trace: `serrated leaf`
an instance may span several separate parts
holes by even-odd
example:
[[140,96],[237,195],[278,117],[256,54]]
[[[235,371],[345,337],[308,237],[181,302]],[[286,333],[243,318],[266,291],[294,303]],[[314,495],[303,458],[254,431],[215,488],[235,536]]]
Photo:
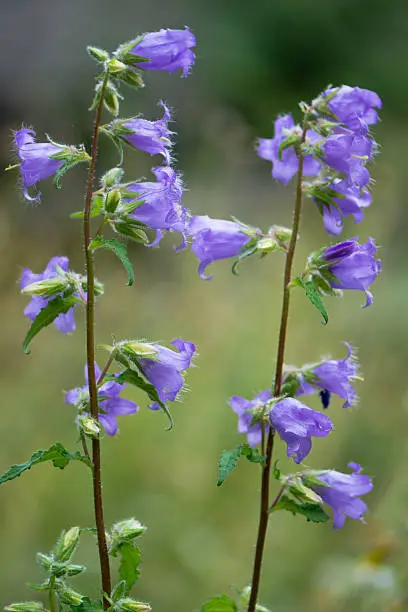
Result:
[[0,476],[0,485],[16,478],[35,465],[44,462],[51,461],[54,467],[64,469],[70,461],[81,461],[90,467],[89,459],[78,452],[74,454],[69,453],[59,442],[55,443],[47,449],[35,451],[27,462],[20,464],[16,464],[10,467],[4,474]]
[[120,555],[119,576],[120,580],[126,582],[126,588],[123,594],[127,596],[130,592],[132,587],[139,577],[140,573],[139,567],[141,560],[141,553],[140,549],[129,542],[124,542],[115,549],[113,556]]
[[237,612],[237,607],[235,601],[226,595],[224,594],[222,595],[216,596],[210,599],[201,606],[199,612]]
[[28,347],[33,339],[41,330],[49,325],[61,314],[65,314],[78,303],[80,302],[80,299],[73,295],[66,297],[56,297],[49,301],[45,307],[41,309],[39,313],[32,323],[27,333],[23,343],[23,350],[25,354],[29,354],[30,352]]
[[250,445],[246,443],[242,445],[241,452],[241,456],[245,457],[247,460],[253,463],[264,463],[265,459],[259,452],[257,448],[253,448],[249,446]]
[[294,514],[300,514],[306,517],[306,520],[317,523],[327,522],[330,518],[319,504],[309,503],[301,503],[292,499],[283,494],[278,503],[274,507],[271,511],[284,510],[288,511]]
[[318,309],[322,316],[324,320],[324,324],[328,324],[328,315],[321,297],[318,287],[313,279],[306,281],[303,278],[299,277],[296,280],[298,285],[300,285],[305,291],[306,296],[312,304]]
[[231,450],[222,450],[219,461],[219,468],[217,486],[221,486],[227,477],[233,470],[237,465],[238,461],[241,456],[242,444],[235,449]]
[[110,250],[119,258],[123,265],[128,275],[128,281],[127,285],[130,286],[134,283],[134,277],[133,268],[127,254],[127,248],[125,244],[116,239],[107,239],[102,236],[96,236],[91,242],[89,246],[90,250],[96,250],[100,248],[104,248]]

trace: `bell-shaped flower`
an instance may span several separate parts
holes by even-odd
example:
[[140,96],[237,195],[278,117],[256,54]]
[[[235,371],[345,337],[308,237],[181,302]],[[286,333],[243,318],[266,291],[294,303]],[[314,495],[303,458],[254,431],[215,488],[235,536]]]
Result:
[[377,109],[381,109],[382,102],[378,94],[373,91],[365,89],[344,85],[339,88],[332,88],[327,90],[323,93],[323,97],[329,96],[331,99],[327,102],[328,107],[338,120],[354,132],[358,132],[362,127],[377,123],[379,119]]
[[[42,273],[34,273],[28,268],[24,269],[20,282],[21,290],[34,283],[51,279],[58,279],[59,275],[57,271],[57,266],[63,271],[68,271],[69,259],[63,256],[58,256],[51,259]],[[41,295],[33,295],[30,302],[24,310],[24,315],[33,321],[39,313],[49,302],[51,298]],[[75,330],[74,308],[71,308],[67,313],[58,315],[54,321],[56,328],[63,333],[68,333]]]
[[373,301],[373,297],[369,289],[370,285],[374,282],[381,270],[381,261],[374,258],[377,251],[374,241],[370,238],[365,244],[360,245],[355,237],[353,239],[328,247],[320,256],[322,261],[326,264],[328,269],[332,276],[330,280],[330,285],[334,288],[341,289],[360,290],[365,292],[367,298],[364,307],[371,305]]
[[262,439],[262,430],[266,436],[269,432],[270,426],[267,418],[269,413],[265,408],[265,404],[270,400],[271,394],[270,389],[259,393],[252,401],[239,396],[234,396],[229,399],[229,404],[232,409],[238,416],[238,433],[247,435],[248,444],[253,447],[261,443]]
[[[270,139],[259,138],[258,143],[257,152],[259,157],[272,162],[272,177],[286,185],[297,172],[299,168],[299,159],[294,146],[285,147],[280,151],[282,143],[287,139],[297,135],[300,143],[301,135],[301,128],[295,124],[292,116],[290,114],[279,117],[275,122],[275,133],[274,138]],[[304,155],[303,174],[309,176],[316,176],[321,168],[320,162],[311,155]],[[309,130],[306,135],[306,144],[313,144],[322,138],[312,130]]]
[[312,446],[312,437],[324,437],[328,435],[333,428],[333,424],[328,416],[319,412],[313,410],[297,400],[291,397],[287,397],[275,403],[270,411],[269,418],[271,424],[281,437],[287,443],[287,457],[293,457],[294,463],[299,463],[310,453]]
[[[138,363],[143,374],[156,389],[160,399],[164,404],[168,401],[175,401],[182,390],[184,386],[184,379],[182,373],[190,367],[196,348],[194,344],[180,339],[176,339],[172,343],[178,351],[174,351],[158,344],[150,344],[157,351],[150,357],[139,358]],[[161,406],[156,402],[149,406],[153,410],[159,410]]]
[[345,401],[342,408],[346,408],[356,403],[357,395],[352,383],[356,380],[358,371],[358,363],[349,343],[344,343],[348,350],[347,356],[341,360],[327,359],[313,366],[303,366],[298,375],[300,385],[296,391],[296,395],[313,394],[320,391],[324,408],[328,407],[330,400],[330,395],[334,394]]
[[160,104],[164,111],[162,117],[156,121],[152,121],[139,117],[115,120],[101,129],[114,137],[123,140],[128,144],[135,148],[153,155],[162,155],[167,165],[170,161],[170,150],[172,146],[171,137],[172,133],[167,126],[170,119],[170,111],[162,101]]
[[196,45],[196,41],[195,37],[187,26],[184,30],[162,29],[160,31],[147,33],[141,36],[136,42],[135,46],[131,49],[130,53],[136,56],[145,58],[149,61],[138,62],[136,57],[134,65],[145,70],[155,71],[159,71],[163,70],[171,73],[179,69],[183,70],[183,78],[188,75],[195,60],[195,55],[192,50]]
[[371,205],[372,199],[371,193],[365,188],[361,189],[353,184],[349,177],[342,179],[334,179],[328,187],[333,191],[338,193],[338,197],[334,194],[332,198],[332,204],[327,204],[322,207],[323,223],[327,232],[333,235],[339,235],[344,227],[343,218],[349,215],[353,215],[355,223],[360,223],[364,217],[363,209]]
[[341,132],[335,133],[327,138],[322,145],[322,149],[325,163],[336,171],[345,174],[351,184],[357,189],[365,187],[370,182],[370,175],[366,167],[366,163],[372,159],[373,153],[373,141],[368,136],[361,134],[355,134],[349,130],[342,130]]
[[187,211],[180,203],[183,191],[181,179],[171,167],[167,166],[160,166],[152,169],[157,181],[155,182],[143,182],[131,184],[126,187],[127,191],[134,192],[136,197],[128,200],[142,203],[135,210],[130,213],[129,217],[134,220],[144,224],[153,229],[157,232],[155,241],[151,245],[156,245],[161,239],[164,231],[177,231],[181,233],[184,239],[186,229],[187,215]]
[[[134,414],[140,409],[133,401],[119,397],[126,384],[122,384],[115,381],[111,380],[98,387],[98,397],[99,413],[98,417],[105,430],[108,435],[112,436],[116,434],[118,430],[117,416]],[[85,377],[87,384],[82,387],[74,388],[67,392],[65,400],[67,404],[76,405],[80,413],[87,412],[88,414],[90,410],[89,403],[88,374],[88,369],[86,364],[85,369]],[[101,370],[95,362],[95,373],[97,382],[101,375]]]
[[[367,506],[359,497],[371,492],[373,488],[373,484],[369,476],[361,474],[361,468],[359,464],[351,462],[347,465],[352,469],[352,474],[345,474],[334,470],[318,471],[311,472],[313,479],[308,483],[306,472],[303,478],[304,482],[318,494],[327,505],[332,507],[334,518],[333,528],[336,529],[343,527],[347,516],[356,520],[364,520],[364,516],[367,510]],[[316,484],[316,479],[324,483],[321,487]]]
[[256,235],[260,231],[234,221],[215,219],[205,216],[192,216],[188,225],[187,232],[192,238],[192,244],[191,248],[200,262],[198,270],[200,276],[205,280],[209,280],[212,278],[205,275],[205,268],[214,261],[238,256],[242,250]]

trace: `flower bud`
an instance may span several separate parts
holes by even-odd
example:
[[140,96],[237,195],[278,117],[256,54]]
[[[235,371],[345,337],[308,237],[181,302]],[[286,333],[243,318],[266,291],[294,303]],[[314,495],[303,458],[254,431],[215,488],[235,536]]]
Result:
[[119,189],[111,189],[113,190],[109,191],[106,197],[105,204],[105,208],[107,212],[112,213],[116,210],[120,202],[121,198],[121,194]]
[[88,415],[78,415],[78,424],[81,431],[88,437],[92,439],[97,439],[100,437],[101,429],[100,425],[97,420],[92,417]]
[[83,596],[79,593],[63,583],[56,584],[56,591],[58,594],[60,603],[66,604],[77,605],[81,604],[83,601]]
[[303,502],[322,504],[322,499],[317,493],[307,486],[304,483],[301,478],[296,475],[296,476],[290,479],[288,483],[289,485],[289,490],[292,495],[298,499]]
[[129,341],[121,344],[121,348],[124,352],[141,358],[146,357],[152,358],[157,354],[158,350],[153,345],[149,343],[139,342],[135,340]]
[[115,59],[110,60],[108,64],[109,72],[114,75],[116,75],[126,70],[126,68],[127,68],[125,64],[119,60],[115,58]]
[[39,602],[20,602],[18,603],[14,603],[7,606],[3,609],[7,612],[39,612],[43,611],[43,604]]
[[123,177],[124,173],[123,169],[119,167],[114,167],[104,174],[101,180],[102,187],[110,188],[114,186],[119,184]]
[[109,59],[109,54],[104,50],[96,47],[90,46],[88,46],[87,49],[88,54],[92,57],[97,61],[101,63],[103,63]]
[[71,528],[67,531],[62,533],[56,547],[55,554],[55,558],[59,561],[63,562],[69,560],[74,552],[78,543],[80,534],[80,528],[76,526]]
[[46,555],[42,553],[37,553],[36,558],[37,561],[44,569],[49,570],[52,564],[52,558],[48,555]]
[[70,564],[66,565],[66,574],[69,576],[73,576],[77,575],[86,571],[86,567],[82,565],[74,564]]
[[132,540],[141,535],[143,535],[147,528],[134,518],[131,518],[117,523],[113,526],[112,535],[114,540],[119,541],[127,541]]
[[131,598],[123,598],[118,601],[115,605],[115,609],[124,612],[150,612],[152,609],[150,604],[136,601]]
[[55,276],[55,277],[48,279],[38,281],[25,286],[20,292],[26,295],[33,295],[37,296],[50,297],[55,296],[61,293],[66,289],[68,285],[68,281],[66,278],[59,276]]

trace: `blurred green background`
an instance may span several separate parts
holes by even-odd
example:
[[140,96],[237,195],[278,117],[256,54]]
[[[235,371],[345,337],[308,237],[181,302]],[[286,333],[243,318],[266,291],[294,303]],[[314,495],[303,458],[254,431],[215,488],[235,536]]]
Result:
[[[297,101],[311,99],[329,83],[357,85],[377,90],[385,102],[381,124],[375,130],[382,151],[371,170],[376,182],[373,202],[364,222],[355,228],[349,218],[343,236],[376,237],[385,270],[374,286],[375,304],[362,311],[363,296],[350,294],[327,303],[331,319],[326,329],[301,295],[294,295],[286,362],[301,364],[331,353],[337,359],[344,355],[343,339],[358,347],[366,384],[359,384],[360,405],[344,412],[336,399],[329,411],[337,429],[328,439],[316,441],[307,465],[344,470],[350,460],[358,461],[375,480],[366,526],[349,520],[342,532],[333,532],[329,525],[310,525],[290,515],[275,515],[270,523],[260,600],[274,611],[406,610],[408,480],[406,474],[407,457],[408,359],[407,186],[408,5],[405,0],[257,0],[249,3],[242,0],[20,0],[0,5],[0,146],[1,168],[13,162],[10,132],[25,123],[61,142],[89,144],[92,116],[86,111],[91,101],[95,66],[84,50],[88,43],[111,49],[140,32],[189,24],[198,39],[196,66],[188,79],[160,73],[146,75],[147,87],[138,94],[128,91],[122,114],[145,113],[150,119],[158,116],[157,101],[162,97],[174,107],[177,166],[183,173],[187,190],[184,202],[195,213],[228,218],[231,214],[260,227],[290,223],[294,188],[272,183],[269,166],[253,153],[256,136],[272,137],[272,121],[277,112],[297,112]],[[136,593],[157,611],[182,612],[195,611],[206,597],[250,582],[257,520],[259,480],[256,465],[242,464],[220,490],[216,486],[218,457],[222,449],[237,446],[236,419],[226,402],[233,393],[250,398],[271,384],[281,294],[282,256],[245,262],[239,278],[231,276],[230,261],[214,264],[212,282],[200,281],[192,252],[173,253],[171,235],[155,251],[131,246],[137,281],[132,288],[126,287],[124,270],[109,254],[98,254],[98,275],[106,284],[106,295],[98,302],[98,342],[109,342],[110,337],[145,337],[166,343],[177,337],[195,341],[200,355],[188,377],[189,391],[173,410],[177,426],[169,433],[162,413],[150,413],[142,396],[140,414],[120,421],[120,435],[103,443],[104,490],[107,524],[133,515],[150,527],[142,542],[144,562]],[[15,174],[3,174],[0,185],[1,373],[1,472],[57,439],[74,450],[76,442],[72,408],[65,405],[63,391],[83,383],[84,319],[78,311],[76,333],[66,338],[50,327],[35,340],[31,356],[24,356],[20,346],[27,326],[17,280],[25,265],[38,272],[54,254],[69,254],[73,269],[82,270],[83,260],[79,221],[67,222],[69,213],[81,208],[86,169],[78,168],[65,178],[63,191],[56,193],[48,180],[40,185],[44,195],[40,206],[28,205],[15,190]],[[77,524],[88,527],[93,521],[89,477],[82,465],[72,465],[62,472],[42,465],[0,489],[0,605],[33,597],[24,582],[40,579],[34,553],[49,550],[62,528]],[[300,270],[307,253],[329,241],[313,203],[306,203],[296,264]],[[81,546],[78,561],[90,564],[87,575],[76,582],[96,594],[98,585],[96,548],[90,536]],[[155,161],[143,154],[128,153],[125,163],[129,179],[148,174]],[[116,153],[108,142],[101,143],[100,171],[116,163]],[[293,470],[280,442],[277,453],[283,470]]]

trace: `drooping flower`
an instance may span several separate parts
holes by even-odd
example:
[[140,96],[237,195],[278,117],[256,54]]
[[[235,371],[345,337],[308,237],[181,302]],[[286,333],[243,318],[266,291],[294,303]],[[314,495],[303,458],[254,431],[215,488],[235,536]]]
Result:
[[271,424],[281,437],[287,443],[287,453],[288,457],[293,457],[294,463],[299,463],[310,453],[312,446],[312,436],[319,437],[324,437],[328,435],[333,428],[333,424],[328,416],[319,412],[315,411],[293,398],[287,397],[275,403],[270,412],[269,418]]
[[[99,419],[108,435],[112,436],[116,434],[118,429],[117,416],[135,414],[139,409],[138,405],[129,400],[119,397],[119,395],[126,385],[126,383],[122,384],[112,380],[101,385],[98,389]],[[80,411],[89,413],[90,409],[89,404],[88,373],[88,369],[85,365],[85,377],[87,384],[82,387],[74,388],[67,392],[65,399],[67,404],[76,405]],[[101,370],[95,362],[95,374],[97,382],[101,375]]]
[[373,153],[373,142],[371,138],[364,134],[356,134],[349,130],[341,130],[328,137],[324,142],[322,146],[325,163],[333,169],[346,175],[351,185],[358,189],[366,186],[370,180],[370,175],[366,167],[366,163],[372,159]]
[[349,215],[353,215],[355,223],[360,223],[364,217],[363,209],[371,205],[372,199],[371,193],[365,188],[361,189],[352,184],[348,177],[344,179],[334,179],[329,186],[333,191],[339,193],[337,198],[335,194],[332,199],[333,204],[327,204],[322,207],[323,220],[324,226],[327,232],[333,235],[339,235],[344,227],[343,218]]
[[[149,381],[156,389],[160,399],[164,404],[168,401],[175,401],[178,395],[183,388],[184,384],[184,379],[182,373],[190,367],[196,348],[194,344],[181,339],[177,339],[171,342],[176,347],[177,352],[157,344],[150,345],[157,351],[152,357],[139,358],[139,363],[143,373]],[[159,410],[160,407],[156,401],[149,406],[152,410]]]
[[358,132],[363,127],[376,123],[379,119],[377,109],[381,109],[382,102],[378,94],[370,90],[344,85],[337,89],[338,88],[332,88],[325,91],[322,96],[330,96],[335,92],[335,94],[328,103],[328,107],[337,118],[341,122],[353,131]]
[[[187,218],[187,211],[180,203],[183,191],[181,180],[175,171],[169,166],[158,166],[151,171],[156,175],[157,182],[145,182],[135,183],[127,186],[127,190],[137,194],[136,201],[143,202],[129,215],[133,220],[141,222],[151,228],[156,230],[156,238],[152,245],[158,244],[163,236],[163,230],[168,231],[178,231],[185,237]],[[186,241],[184,238],[182,247]]]
[[214,261],[226,258],[235,257],[239,255],[241,251],[259,231],[254,228],[250,228],[237,222],[226,220],[214,219],[207,216],[192,216],[188,225],[187,232],[192,238],[192,250],[200,261],[198,271],[200,276],[205,280],[209,280],[213,277],[207,277],[205,274],[206,267]]
[[[21,290],[33,283],[50,279],[58,278],[57,266],[66,272],[69,265],[69,258],[62,256],[58,256],[51,259],[42,273],[34,273],[28,268],[24,269],[20,282]],[[49,302],[53,298],[49,298],[39,295],[33,295],[31,300],[24,311],[24,315],[33,321],[39,313]],[[67,313],[58,315],[54,321],[56,328],[63,333],[68,333],[75,330],[74,308],[71,308]]]
[[138,62],[136,61],[134,65],[146,70],[157,71],[163,70],[171,73],[179,69],[183,70],[183,78],[188,75],[195,60],[195,54],[191,49],[196,46],[196,41],[195,37],[187,27],[183,30],[161,29],[160,31],[147,33],[143,35],[130,52],[136,56],[140,56],[149,60],[145,62]]
[[324,408],[327,408],[330,402],[330,395],[334,394],[345,400],[342,408],[347,408],[356,402],[357,396],[352,383],[356,377],[358,369],[357,361],[349,343],[344,343],[348,350],[347,356],[341,360],[335,360],[331,359],[325,360],[312,367],[304,366],[301,370],[299,378],[301,384],[296,391],[296,395],[313,394],[320,391]]
[[368,288],[374,281],[381,270],[381,261],[374,258],[377,250],[374,241],[370,238],[365,244],[360,245],[355,237],[352,239],[332,246],[326,249],[321,255],[321,259],[328,264],[328,269],[335,278],[329,281],[333,288],[343,289],[360,290],[365,292],[367,298],[364,307],[371,305],[373,301],[373,297]]
[[110,125],[102,127],[105,131],[123,140],[132,146],[151,155],[162,155],[167,165],[170,161],[170,151],[172,144],[170,137],[172,133],[167,126],[170,119],[170,111],[162,101],[160,104],[163,109],[163,116],[154,122],[140,117],[136,117],[127,119],[114,120]]
[[63,152],[64,147],[50,142],[42,143],[35,142],[36,132],[30,129],[22,128],[15,133],[15,142],[18,154],[21,160],[20,169],[23,181],[23,188],[24,196],[29,200],[38,200],[41,196],[40,192],[34,199],[28,192],[28,188],[35,185],[39,181],[54,175],[64,164],[64,160],[58,159],[54,159],[50,156]]
[[352,474],[345,474],[334,470],[330,470],[319,472],[313,472],[313,476],[327,485],[319,486],[313,483],[307,483],[322,499],[326,504],[332,507],[334,518],[333,528],[338,529],[344,526],[346,516],[356,520],[364,520],[364,516],[367,510],[367,506],[359,497],[371,492],[373,488],[373,484],[369,476],[361,474],[361,468],[359,464],[352,462],[347,465],[352,469]]
[[238,416],[238,433],[247,435],[248,444],[253,447],[261,443],[262,439],[262,429],[264,430],[264,434],[267,435],[270,428],[269,424],[265,417],[267,417],[264,406],[271,396],[270,389],[260,393],[251,401],[239,396],[234,396],[229,399],[229,404],[232,409]]
[[[261,158],[272,162],[272,176],[286,185],[297,172],[299,167],[299,160],[294,145],[286,148],[279,152],[280,147],[283,141],[292,135],[298,133],[299,137],[301,136],[301,128],[295,125],[292,115],[288,114],[280,117],[275,121],[275,134],[273,139],[259,138],[257,153]],[[304,155],[303,174],[310,176],[316,176],[321,168],[321,163],[311,155]],[[306,135],[306,144],[312,144],[318,141],[322,138],[312,130],[309,130]]]

